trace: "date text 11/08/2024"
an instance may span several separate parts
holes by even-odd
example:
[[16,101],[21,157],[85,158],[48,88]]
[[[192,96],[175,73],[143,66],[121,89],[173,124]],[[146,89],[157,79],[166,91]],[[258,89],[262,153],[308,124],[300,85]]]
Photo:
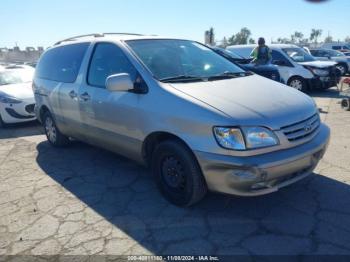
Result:
[[219,258],[216,256],[209,256],[203,255],[205,256],[128,256],[128,261],[219,261]]

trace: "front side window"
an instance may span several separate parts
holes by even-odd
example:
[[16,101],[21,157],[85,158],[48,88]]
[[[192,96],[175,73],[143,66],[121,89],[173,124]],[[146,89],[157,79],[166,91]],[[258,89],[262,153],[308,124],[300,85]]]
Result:
[[115,74],[124,73],[128,73],[134,82],[137,76],[137,72],[135,68],[128,59],[120,48],[114,44],[110,43],[100,43],[96,45],[96,46],[91,59],[88,76],[88,84],[93,86],[100,87],[105,87],[105,83],[108,76]]
[[232,73],[245,73],[245,71],[243,70],[212,50],[196,42],[185,40],[154,39],[150,40],[133,40],[127,41],[128,45],[143,63],[151,72],[156,79],[161,80],[182,76],[185,77],[190,77],[207,78],[223,74],[227,72]]
[[73,83],[76,79],[80,69],[81,64],[88,47],[91,43],[79,43],[77,44],[73,44],[57,47],[47,51],[40,60],[38,65],[36,69],[36,76],[40,78],[61,82],[68,83]]
[[283,54],[278,51],[274,50],[273,49],[271,53],[272,57],[272,64],[279,64],[279,62],[283,62],[286,66],[292,66],[290,62],[288,60]]
[[298,62],[308,62],[315,61],[316,59],[305,51],[304,49],[295,47],[291,48],[284,48],[282,49],[293,61]]

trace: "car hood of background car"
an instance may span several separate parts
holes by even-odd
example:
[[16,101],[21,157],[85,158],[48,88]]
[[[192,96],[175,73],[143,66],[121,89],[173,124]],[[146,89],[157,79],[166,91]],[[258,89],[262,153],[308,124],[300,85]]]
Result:
[[243,77],[225,80],[189,83],[181,83],[171,84],[175,89],[192,97],[224,113],[232,119],[232,125],[250,126],[254,125],[270,127],[272,129],[277,130],[285,126],[304,120],[317,112],[314,101],[308,96],[292,88],[274,81],[255,75]]
[[307,66],[310,66],[318,68],[326,68],[332,66],[334,66],[338,63],[331,61],[312,61],[310,62],[300,62],[299,64]]
[[0,92],[2,92],[8,95],[16,98],[25,99],[33,98],[34,100],[34,95],[32,89],[32,83],[30,82],[26,83],[14,84],[7,85],[4,85],[0,86]]

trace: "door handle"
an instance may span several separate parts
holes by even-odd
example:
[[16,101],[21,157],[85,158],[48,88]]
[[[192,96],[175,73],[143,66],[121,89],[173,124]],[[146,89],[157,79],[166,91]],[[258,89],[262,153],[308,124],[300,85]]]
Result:
[[69,94],[70,98],[74,99],[77,98],[78,95],[77,94],[74,90],[70,91]]
[[83,101],[87,101],[90,100],[90,95],[86,92],[84,92],[84,93],[80,95],[80,97]]

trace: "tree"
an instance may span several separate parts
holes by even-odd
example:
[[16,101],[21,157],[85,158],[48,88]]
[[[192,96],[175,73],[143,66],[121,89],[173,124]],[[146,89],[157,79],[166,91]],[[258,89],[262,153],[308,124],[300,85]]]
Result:
[[277,39],[277,43],[284,44],[290,44],[291,42],[291,40],[287,38],[285,38],[280,37]]
[[212,26],[209,30],[205,31],[205,43],[211,45],[215,45],[215,34],[214,29]]
[[348,43],[350,43],[350,36],[347,36],[344,41]]
[[249,42],[251,34],[251,31],[247,28],[245,27],[241,29],[240,32],[236,33],[236,34],[231,36],[228,40],[229,44],[232,45],[243,44],[247,44]]
[[249,40],[249,44],[256,44],[255,40],[251,38]]
[[310,40],[313,41],[313,39],[315,44],[319,43],[318,42],[318,38],[322,35],[322,30],[320,29],[312,29],[310,36]]
[[332,35],[331,37],[330,35],[326,37],[324,41],[326,43],[332,43],[333,41]]
[[302,32],[295,31],[293,35],[295,40],[299,43],[301,43],[301,41],[302,41],[304,36]]
[[219,47],[224,48],[225,48],[229,45],[228,41],[226,37],[225,37],[220,41],[221,43],[219,46]]

